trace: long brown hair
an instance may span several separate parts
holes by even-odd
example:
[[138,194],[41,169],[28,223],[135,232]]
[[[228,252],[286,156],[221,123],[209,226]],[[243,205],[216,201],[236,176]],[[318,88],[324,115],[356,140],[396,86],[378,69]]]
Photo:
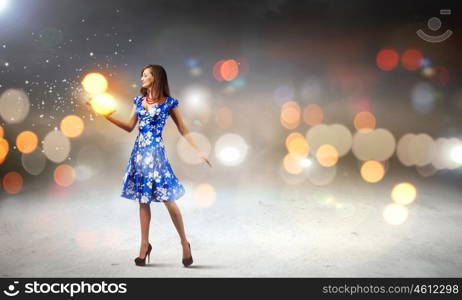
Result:
[[[141,71],[141,77],[145,69],[149,68],[151,73],[154,78],[154,81],[152,89],[154,98],[166,97],[170,97],[170,93],[167,76],[165,69],[161,65],[149,64],[144,67]],[[145,97],[148,93],[148,89],[143,87],[140,89],[140,93]]]

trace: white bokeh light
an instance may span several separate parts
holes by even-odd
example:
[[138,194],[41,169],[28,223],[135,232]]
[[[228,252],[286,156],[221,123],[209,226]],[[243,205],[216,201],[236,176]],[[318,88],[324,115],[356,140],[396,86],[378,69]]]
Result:
[[249,147],[245,141],[240,135],[232,133],[228,133],[220,137],[217,141],[215,145],[215,154],[218,159],[225,165],[230,166],[235,166],[241,163],[245,158],[247,154],[248,147]]
[[458,163],[462,164],[462,144],[461,146],[457,146],[452,149],[451,152],[451,159]]
[[307,158],[303,159],[301,161],[302,168],[303,167],[305,168],[311,166],[312,164],[312,160]]
[[389,204],[384,208],[383,213],[383,217],[388,224],[393,225],[398,225],[402,224],[407,220],[408,216],[408,209],[405,207],[401,205],[392,203],[393,204]]
[[208,104],[208,100],[210,99],[210,93],[208,89],[204,87],[197,85],[193,85],[188,87],[183,90],[181,98],[183,106],[184,106],[193,111],[198,110],[199,110],[204,106],[202,105]]
[[60,163],[66,159],[70,152],[71,146],[69,138],[64,135],[61,131],[57,130],[51,130],[45,137],[43,141],[43,148],[45,156],[50,160],[56,163]]
[[7,4],[8,4],[8,0],[0,0],[0,11],[6,8]]
[[17,89],[8,89],[2,93],[0,97],[0,115],[6,123],[15,124],[22,122],[27,116],[29,112],[30,106],[29,98],[27,94],[23,90]]

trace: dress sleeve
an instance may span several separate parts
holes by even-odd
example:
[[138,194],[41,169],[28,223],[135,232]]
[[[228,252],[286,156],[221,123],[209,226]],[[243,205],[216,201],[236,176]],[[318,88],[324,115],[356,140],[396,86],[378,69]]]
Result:
[[177,107],[179,105],[179,101],[175,98],[171,98],[173,99],[172,102],[170,109]]
[[136,105],[138,100],[138,96],[136,96],[135,98],[134,96],[133,103],[134,104]]

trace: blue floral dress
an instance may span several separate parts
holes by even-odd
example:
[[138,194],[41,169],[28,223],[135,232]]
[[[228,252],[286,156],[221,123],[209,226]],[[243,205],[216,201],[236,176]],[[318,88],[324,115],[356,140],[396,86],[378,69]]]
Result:
[[166,155],[162,135],[163,128],[169,115],[169,111],[178,105],[178,100],[169,96],[162,104],[151,105],[147,111],[142,105],[143,97],[138,95],[133,101],[136,106],[136,112],[139,124],[139,132],[134,144],[123,179],[123,186],[121,196],[131,200],[136,200],[140,203],[163,202],[177,200],[185,194],[185,189],[174,173]]

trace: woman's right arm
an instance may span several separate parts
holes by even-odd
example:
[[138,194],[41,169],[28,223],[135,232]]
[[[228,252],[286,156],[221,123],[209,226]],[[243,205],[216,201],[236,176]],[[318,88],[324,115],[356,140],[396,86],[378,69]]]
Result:
[[136,106],[134,103],[130,114],[128,122],[123,122],[112,117],[111,114],[104,115],[105,118],[114,124],[130,133],[134,128],[135,127],[138,120],[136,112]]

